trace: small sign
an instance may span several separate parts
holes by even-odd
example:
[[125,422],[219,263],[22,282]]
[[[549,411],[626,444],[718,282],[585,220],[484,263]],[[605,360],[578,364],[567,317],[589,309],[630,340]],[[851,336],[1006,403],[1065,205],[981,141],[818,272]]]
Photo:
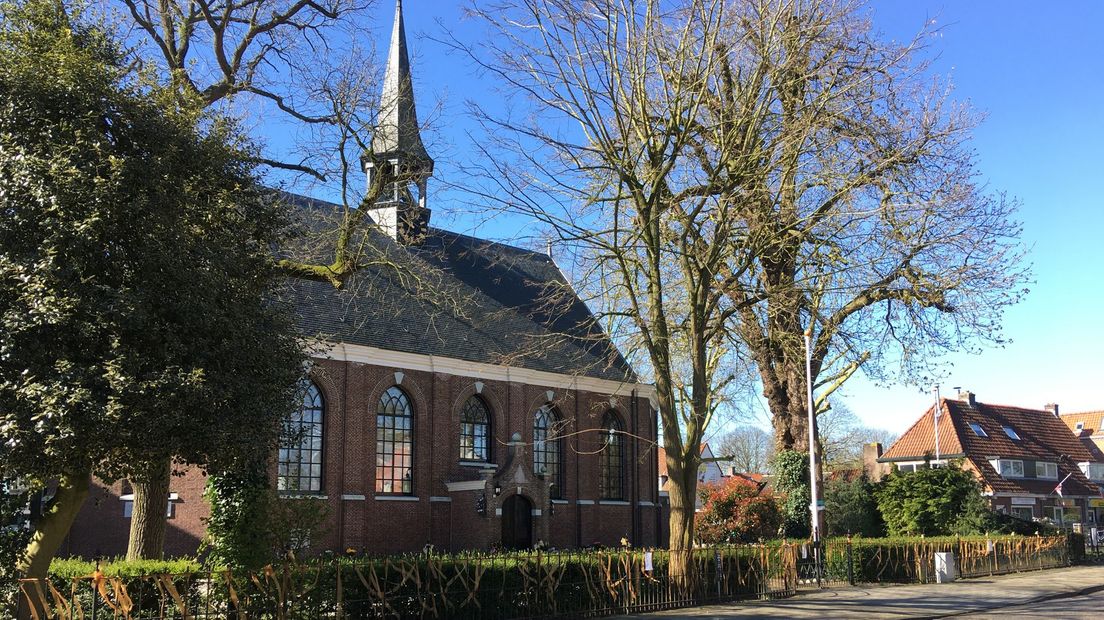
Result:
[[824,509],[825,505],[825,500],[823,499],[818,499],[816,503],[818,509]]
[[1089,506],[1096,508],[1104,508],[1104,499],[1098,498],[1089,499]]
[[653,569],[653,554],[650,550],[644,553],[644,570],[647,572],[651,572]]
[[1026,506],[1035,506],[1035,499],[1031,497],[1011,497],[1011,505]]

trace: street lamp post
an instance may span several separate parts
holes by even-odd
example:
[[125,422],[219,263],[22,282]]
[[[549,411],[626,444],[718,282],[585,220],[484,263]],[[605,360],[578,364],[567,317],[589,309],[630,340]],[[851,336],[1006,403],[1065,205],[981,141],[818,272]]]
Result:
[[809,444],[810,506],[814,559],[818,582],[820,578],[821,557],[820,550],[820,508],[818,504],[818,490],[816,448],[816,429],[811,367],[811,347],[812,329],[811,327],[804,332],[806,360],[807,390],[807,408],[808,414]]

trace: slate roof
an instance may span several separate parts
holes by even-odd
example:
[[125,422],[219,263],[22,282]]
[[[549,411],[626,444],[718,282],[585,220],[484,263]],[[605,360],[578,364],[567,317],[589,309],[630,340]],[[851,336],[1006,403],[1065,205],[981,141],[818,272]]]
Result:
[[[637,382],[636,375],[574,291],[552,259],[545,254],[430,227],[422,244],[404,247],[373,227],[352,243],[362,250],[361,269],[339,290],[324,282],[297,280],[287,283],[286,296],[296,307],[302,333],[328,341],[364,345],[382,349],[633,383]],[[338,205],[284,192],[283,199],[296,207],[300,231],[288,252],[328,262],[341,212]]]
[[[984,484],[996,493],[1005,494],[1029,493],[1046,495],[1052,493],[1060,480],[1071,474],[1062,486],[1065,496],[1098,495],[1097,487],[1088,481],[1078,468],[1078,463],[1093,460],[1092,456],[1061,420],[1048,411],[982,403],[943,398],[940,402],[940,445],[942,458],[966,458],[980,475]],[[928,454],[933,454],[932,407],[891,446],[878,461],[883,462],[924,459]],[[1058,466],[1058,480],[1032,478],[1034,471],[1025,463],[1025,478],[1006,478],[998,474],[988,461],[995,458],[1055,462]],[[1011,427],[1021,439],[1012,439],[1004,431],[1003,426]],[[969,425],[978,424],[987,436],[978,436]]]

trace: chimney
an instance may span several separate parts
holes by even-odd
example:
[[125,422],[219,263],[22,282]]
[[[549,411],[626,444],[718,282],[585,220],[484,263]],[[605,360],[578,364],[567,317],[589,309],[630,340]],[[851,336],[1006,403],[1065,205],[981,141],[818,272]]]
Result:
[[876,442],[864,444],[862,455],[864,469],[869,479],[873,482],[879,482],[884,476],[888,469],[891,465],[882,464],[877,461],[883,454],[883,447],[881,443]]
[[966,403],[971,407],[976,406],[976,398],[974,393],[967,390],[963,390],[958,392],[958,400]]
[[1055,417],[1059,417],[1059,405],[1056,403],[1049,403],[1045,405],[1044,410],[1049,413],[1055,416]]

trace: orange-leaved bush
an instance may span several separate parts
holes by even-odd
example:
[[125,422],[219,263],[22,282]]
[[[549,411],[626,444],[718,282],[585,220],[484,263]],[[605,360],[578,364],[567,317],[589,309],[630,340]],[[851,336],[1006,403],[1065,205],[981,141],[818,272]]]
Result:
[[738,476],[732,476],[718,483],[703,484],[698,491],[704,508],[695,516],[699,542],[707,544],[734,543],[747,543],[776,537],[782,524],[782,514],[775,493],[757,483]]

